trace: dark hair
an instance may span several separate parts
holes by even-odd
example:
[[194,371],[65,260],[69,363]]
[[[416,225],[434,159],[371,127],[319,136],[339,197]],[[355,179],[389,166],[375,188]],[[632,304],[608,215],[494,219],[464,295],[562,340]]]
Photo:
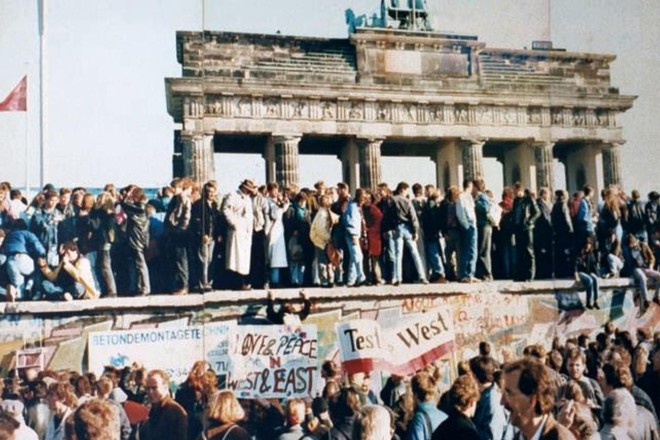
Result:
[[449,391],[449,399],[452,407],[459,411],[465,410],[473,404],[479,399],[479,391],[476,383],[472,377],[468,375],[464,375],[457,378]]
[[537,415],[543,415],[547,414],[552,410],[554,403],[554,398],[556,390],[551,381],[545,366],[538,360],[531,357],[526,357],[505,366],[504,370],[505,374],[509,374],[520,371],[517,387],[525,396],[536,396],[537,400],[534,410]]
[[470,359],[470,368],[475,378],[478,382],[482,384],[489,383],[494,381],[494,373],[496,369],[496,362],[492,357],[488,356],[478,356]]

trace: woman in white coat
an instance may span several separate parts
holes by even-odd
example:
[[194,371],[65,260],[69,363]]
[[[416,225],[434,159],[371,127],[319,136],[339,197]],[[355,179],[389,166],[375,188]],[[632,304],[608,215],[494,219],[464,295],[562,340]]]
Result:
[[228,226],[226,245],[226,269],[235,274],[236,280],[233,287],[245,290],[251,289],[246,277],[250,274],[251,251],[253,228],[253,219],[254,215],[251,197],[257,193],[257,186],[251,180],[247,179],[240,184],[238,191],[227,196],[222,211]]
[[267,239],[267,259],[269,270],[269,279],[270,287],[279,287],[281,274],[281,269],[288,267],[285,235],[284,234],[283,215],[288,208],[288,200],[280,195],[277,183],[272,182],[267,185],[268,197],[268,219],[266,227]]

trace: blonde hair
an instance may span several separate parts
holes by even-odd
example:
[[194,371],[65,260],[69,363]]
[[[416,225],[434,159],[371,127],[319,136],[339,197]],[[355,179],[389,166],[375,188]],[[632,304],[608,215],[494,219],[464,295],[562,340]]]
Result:
[[223,390],[218,393],[209,412],[209,418],[219,421],[222,424],[238,422],[245,417],[245,412],[232,391],[228,390]]
[[391,439],[391,416],[389,412],[385,407],[378,405],[368,405],[363,407],[354,424],[353,439],[362,440],[387,440]]

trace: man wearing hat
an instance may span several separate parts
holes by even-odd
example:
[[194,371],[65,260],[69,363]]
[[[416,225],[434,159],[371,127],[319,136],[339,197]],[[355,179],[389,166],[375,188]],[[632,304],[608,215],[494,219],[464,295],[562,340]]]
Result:
[[246,278],[250,274],[251,251],[254,218],[253,207],[251,197],[255,196],[258,188],[252,180],[246,179],[239,186],[237,191],[228,195],[222,211],[227,223],[226,258],[226,269],[235,276],[231,287],[246,290],[252,289]]
[[14,432],[14,438],[22,440],[38,440],[38,437],[35,431],[26,425],[23,415],[24,406],[22,402],[18,400],[13,400],[7,399],[0,402],[0,411],[13,418],[20,425]]

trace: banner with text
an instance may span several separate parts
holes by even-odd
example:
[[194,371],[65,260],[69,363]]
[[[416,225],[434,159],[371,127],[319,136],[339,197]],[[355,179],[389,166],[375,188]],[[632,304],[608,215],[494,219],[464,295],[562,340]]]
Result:
[[88,340],[88,369],[98,374],[102,372],[104,367],[109,365],[119,368],[136,364],[143,366],[147,369],[164,369],[170,376],[172,381],[178,383],[185,381],[194,361],[206,359],[218,374],[225,374],[229,363],[227,349],[229,336],[236,325],[232,323],[212,323],[204,326],[197,326],[94,332],[90,332]]
[[385,345],[380,326],[376,321],[367,319],[358,319],[336,324],[336,330],[339,350],[342,361],[342,369],[349,374],[360,372],[368,372],[373,370],[386,369],[385,356]]
[[388,355],[385,359],[391,359],[389,372],[402,375],[411,374],[453,351],[455,335],[451,310],[446,307],[439,307],[426,312],[412,315],[406,315],[402,322],[394,328],[386,331],[387,348]]
[[234,390],[238,398],[274,398],[311,397],[317,388],[318,374],[318,344],[317,329],[315,325],[304,325],[297,331],[292,331],[285,326],[274,325],[258,326],[238,326],[229,343],[229,366],[226,383],[228,388]]
[[439,307],[426,312],[402,317],[402,321],[394,327],[383,330],[376,321],[364,319],[350,321],[338,324],[336,326],[339,349],[342,360],[342,367],[349,373],[383,370],[403,375],[413,373],[454,350],[455,335],[451,310],[445,307]]

